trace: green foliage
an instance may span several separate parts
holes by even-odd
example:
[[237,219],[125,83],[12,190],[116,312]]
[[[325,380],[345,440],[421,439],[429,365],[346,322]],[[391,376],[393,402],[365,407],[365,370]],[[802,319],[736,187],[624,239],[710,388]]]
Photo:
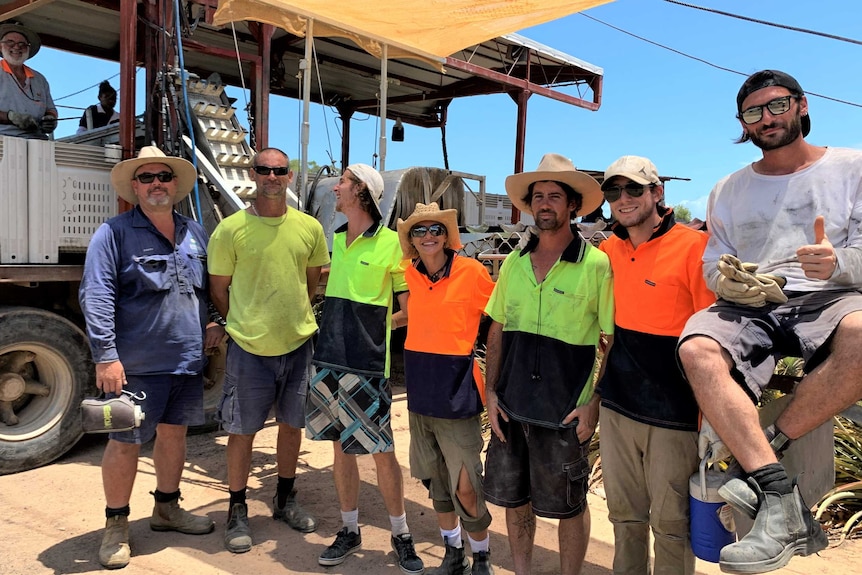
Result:
[[[307,165],[309,175],[310,174],[316,174],[320,170],[321,166],[316,161],[310,160]],[[291,159],[289,163],[289,168],[295,173],[293,174],[298,174],[300,170],[300,159]]]
[[677,222],[684,223],[689,223],[692,219],[692,215],[690,211],[687,207],[679,205],[674,208],[674,215]]

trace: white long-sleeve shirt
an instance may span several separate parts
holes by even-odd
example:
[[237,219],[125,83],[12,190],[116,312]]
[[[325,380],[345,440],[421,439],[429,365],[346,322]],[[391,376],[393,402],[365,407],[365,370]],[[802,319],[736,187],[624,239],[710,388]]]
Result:
[[[757,263],[763,272],[784,276],[787,280],[785,291],[808,291],[862,289],[862,151],[842,148],[828,148],[823,156],[808,168],[792,174],[776,176],[757,174],[750,165],[726,177],[717,183],[710,195],[707,208],[707,220],[711,237],[703,256],[705,277],[709,288],[715,291],[719,274],[716,265],[721,254],[735,254],[741,261]],[[775,262],[794,256],[800,246],[814,244],[814,220],[819,215],[824,215],[826,236],[836,249],[838,264],[830,280],[819,280],[806,278],[798,262],[770,265]]]

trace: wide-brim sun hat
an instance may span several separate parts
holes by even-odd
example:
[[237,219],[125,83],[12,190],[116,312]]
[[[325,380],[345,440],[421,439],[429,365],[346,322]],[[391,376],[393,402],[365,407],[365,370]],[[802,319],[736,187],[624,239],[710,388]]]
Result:
[[366,164],[351,164],[345,170],[350,172],[359,180],[365,184],[368,191],[380,217],[382,220],[383,215],[380,206],[380,200],[383,194],[384,188],[384,182],[382,177],[378,171],[371,166]]
[[114,166],[111,172],[111,182],[120,197],[133,205],[138,204],[138,199],[132,188],[132,180],[138,168],[147,164],[159,163],[169,166],[177,178],[177,193],[174,199],[174,204],[178,203],[190,193],[194,186],[197,177],[197,173],[192,163],[182,158],[170,156],[166,156],[162,150],[155,146],[145,146],[140,151],[137,157],[120,162]]
[[562,182],[567,184],[582,196],[582,206],[577,212],[577,216],[581,216],[591,213],[601,206],[603,202],[603,195],[597,181],[588,174],[578,171],[571,160],[559,154],[549,153],[543,156],[536,171],[519,173],[507,177],[505,183],[506,192],[515,207],[522,212],[533,215],[530,207],[525,201],[531,184],[541,181],[549,181]]
[[456,251],[460,250],[463,246],[460,239],[457,216],[457,210],[453,209],[441,210],[435,201],[429,204],[417,203],[412,214],[405,220],[397,219],[397,230],[403,254],[405,258],[415,257],[415,249],[411,241],[410,232],[413,227],[420,222],[429,221],[440,223],[446,227],[449,248]]
[[14,23],[5,23],[0,25],[0,39],[10,32],[16,32],[24,36],[30,45],[28,59],[34,57],[39,51],[41,47],[41,41],[39,36],[32,30],[20,24]]

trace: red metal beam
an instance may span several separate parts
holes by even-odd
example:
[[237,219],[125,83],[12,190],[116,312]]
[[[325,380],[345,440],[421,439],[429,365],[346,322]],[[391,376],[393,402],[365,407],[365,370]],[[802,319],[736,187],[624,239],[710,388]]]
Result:
[[447,57],[444,66],[462,71],[480,77],[495,81],[501,84],[547,97],[568,104],[594,111],[598,110],[600,105],[602,84],[601,79],[593,86],[593,101],[589,101],[573,96],[559,92],[553,89],[547,88],[524,79],[516,78],[451,57]]
[[[192,39],[183,39],[183,48],[196,51],[205,54],[223,57],[229,59],[236,59],[237,53],[232,50],[224,49],[206,45]],[[239,52],[240,59],[259,65],[261,59],[259,55],[250,54],[245,52]]]
[[[122,148],[122,158],[129,158],[134,155],[135,141],[135,131],[136,55],[137,33],[137,2],[122,2],[120,6],[120,106],[119,142]],[[131,204],[118,197],[118,208],[121,213],[131,209]]]

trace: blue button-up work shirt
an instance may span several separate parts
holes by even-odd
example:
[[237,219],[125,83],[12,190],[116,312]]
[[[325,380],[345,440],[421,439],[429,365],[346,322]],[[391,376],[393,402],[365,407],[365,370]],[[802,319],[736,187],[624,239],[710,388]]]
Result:
[[104,363],[120,359],[126,372],[133,375],[196,374],[202,371],[205,361],[203,346],[207,315],[206,232],[197,222],[174,212],[175,242],[174,247],[137,207],[107,221],[98,228],[88,248],[79,298],[86,323],[94,363]]

